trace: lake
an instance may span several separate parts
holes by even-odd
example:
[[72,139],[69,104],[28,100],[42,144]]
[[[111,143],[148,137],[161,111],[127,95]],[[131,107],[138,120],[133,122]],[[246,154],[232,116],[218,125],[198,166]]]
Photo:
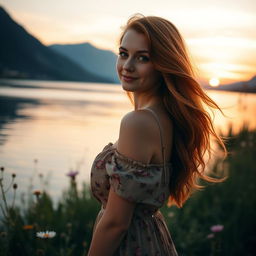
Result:
[[[0,165],[5,167],[5,187],[9,181],[10,173],[17,173],[18,194],[26,191],[31,181],[34,189],[41,189],[42,185],[38,175],[41,174],[49,180],[48,190],[55,200],[59,198],[63,189],[67,188],[69,180],[66,174],[69,170],[80,170],[77,177],[78,185],[82,185],[82,181],[89,182],[91,164],[96,155],[110,142],[114,142],[118,139],[120,120],[124,114],[134,109],[120,84],[108,84],[73,82],[19,80],[1,79],[0,84]],[[245,121],[251,130],[256,127],[256,94],[250,94],[208,90],[207,94],[218,103],[228,117],[222,116],[220,112],[215,111],[215,126],[218,131],[226,132],[231,123],[235,131],[239,131]]]

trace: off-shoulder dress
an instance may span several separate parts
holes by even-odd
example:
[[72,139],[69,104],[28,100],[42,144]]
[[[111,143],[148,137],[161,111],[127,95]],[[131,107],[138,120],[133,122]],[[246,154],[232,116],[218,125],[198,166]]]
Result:
[[164,217],[159,209],[164,205],[170,194],[169,187],[169,180],[172,169],[172,165],[170,162],[166,163],[165,158],[161,126],[157,116],[153,110],[147,108],[154,116],[159,126],[162,149],[163,160],[163,164],[146,164],[127,157],[117,151],[117,150],[110,141],[96,157],[93,162],[91,169],[91,178],[90,182],[92,195],[101,203],[101,209],[98,214],[94,224],[93,233],[96,226],[103,214],[108,198],[110,186],[112,186],[114,190],[119,196],[124,198],[129,201],[136,203],[132,220],[130,226],[115,253],[114,256],[176,256],[178,255],[169,231],[165,222]]

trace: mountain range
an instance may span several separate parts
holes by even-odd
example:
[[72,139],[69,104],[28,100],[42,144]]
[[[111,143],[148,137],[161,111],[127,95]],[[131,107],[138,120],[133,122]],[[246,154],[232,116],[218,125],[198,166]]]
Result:
[[[78,81],[110,83],[116,83],[117,81],[114,76],[106,75],[107,71],[101,73],[101,66],[97,72],[92,72],[92,69],[89,70],[85,68],[85,64],[81,65],[65,54],[64,55],[59,52],[62,50],[57,50],[57,46],[48,47],[43,44],[36,38],[30,34],[20,25],[16,23],[4,9],[5,8],[0,7],[0,32],[1,36],[0,45],[0,78],[19,78],[49,80],[61,80]],[[107,65],[115,67],[114,56],[109,53],[106,57],[106,51],[103,51]],[[92,62],[91,60],[92,56],[91,55],[86,58],[88,63]],[[93,67],[97,67],[97,64],[93,60]],[[100,62],[103,59],[97,58]],[[100,54],[100,50],[96,53]]]
[[62,55],[67,57],[71,60],[90,72],[96,75],[101,75],[104,77],[114,81],[114,82],[119,83],[118,77],[116,73],[115,65],[117,57],[112,51],[98,49],[89,43],[83,43],[79,44],[54,44],[47,47],[56,51]]

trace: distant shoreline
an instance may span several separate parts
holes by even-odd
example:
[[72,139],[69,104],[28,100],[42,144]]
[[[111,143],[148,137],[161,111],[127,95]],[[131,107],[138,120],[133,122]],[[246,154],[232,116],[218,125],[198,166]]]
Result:
[[[54,80],[56,79],[50,80],[44,79],[26,78],[6,78],[0,77],[0,86],[2,85],[6,85],[10,86],[15,87],[15,84],[15,83],[8,84],[8,80],[13,81],[17,80],[18,81],[39,81],[52,82],[50,81],[57,82],[62,82],[67,83],[71,82],[78,83],[94,83],[98,84],[103,82],[96,82],[78,81],[60,80]],[[207,90],[226,91],[231,92],[250,93],[256,93],[256,87],[248,88],[237,88],[231,89],[225,88],[225,85],[217,86],[219,87],[214,87],[206,85],[207,86],[202,86],[202,88]],[[26,85],[27,88],[32,88],[35,86],[30,85]],[[110,84],[117,85],[119,84],[113,83]],[[38,86],[34,87],[37,88],[38,88]],[[17,87],[18,85],[18,84],[16,85]],[[53,87],[48,87],[51,88]]]
[[210,87],[206,86],[208,87],[202,87],[205,89],[209,90],[224,91],[233,92],[248,93],[256,93],[256,88],[251,88],[251,90],[249,89],[250,90],[236,89],[227,89],[219,87],[220,88],[216,87]]

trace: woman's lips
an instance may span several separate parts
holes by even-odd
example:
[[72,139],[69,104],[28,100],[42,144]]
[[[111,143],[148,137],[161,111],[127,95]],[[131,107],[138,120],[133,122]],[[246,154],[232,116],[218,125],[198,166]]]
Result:
[[122,75],[123,80],[127,82],[131,82],[137,79],[137,78],[130,77]]

